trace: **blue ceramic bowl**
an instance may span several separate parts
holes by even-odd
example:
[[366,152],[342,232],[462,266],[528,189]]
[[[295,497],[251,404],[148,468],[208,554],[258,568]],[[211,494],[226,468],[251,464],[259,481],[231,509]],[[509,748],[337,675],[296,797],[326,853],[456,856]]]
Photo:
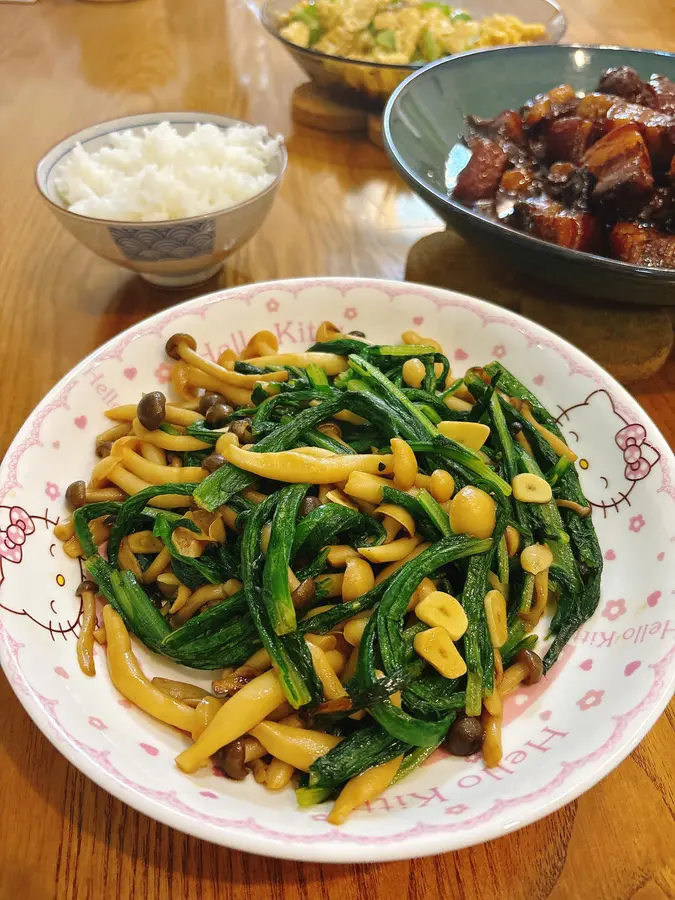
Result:
[[448,195],[445,185],[445,168],[449,153],[465,130],[465,117],[469,114],[490,118],[506,108],[518,108],[528,99],[561,83],[569,83],[578,91],[593,91],[603,70],[620,65],[632,66],[644,79],[657,72],[675,80],[675,54],[652,51],[577,45],[533,45],[500,48],[466,53],[431,64],[407,78],[392,95],[384,112],[383,129],[385,148],[405,181],[450,225],[469,240],[530,275],[587,295],[613,300],[659,304],[675,304],[675,269],[651,269],[583,252],[561,248],[488,219],[468,209]]

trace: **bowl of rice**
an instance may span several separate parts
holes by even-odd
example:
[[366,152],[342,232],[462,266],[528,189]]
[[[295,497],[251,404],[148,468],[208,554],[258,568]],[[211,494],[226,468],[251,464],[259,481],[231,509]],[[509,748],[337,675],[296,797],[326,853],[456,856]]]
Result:
[[157,286],[178,288],[203,282],[217,273],[226,258],[253,236],[268,214],[286,168],[287,156],[281,137],[272,137],[264,126],[255,126],[237,119],[205,113],[190,112],[136,115],[109,121],[84,129],[62,140],[41,159],[36,169],[36,185],[56,216],[74,236],[99,256],[133,271]]

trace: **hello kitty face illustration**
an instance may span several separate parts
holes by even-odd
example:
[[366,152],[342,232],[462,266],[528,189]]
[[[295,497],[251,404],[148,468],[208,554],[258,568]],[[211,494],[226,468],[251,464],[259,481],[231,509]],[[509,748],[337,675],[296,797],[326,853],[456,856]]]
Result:
[[[637,423],[630,423],[616,411],[610,394],[605,389],[599,389],[590,394],[583,402],[562,410],[557,420],[563,430],[570,446],[578,455],[578,465],[584,471],[583,488],[591,506],[602,509],[605,517],[611,509],[618,511],[623,503],[631,504],[629,496],[638,482],[647,477],[660,458],[660,453],[647,440],[647,435],[643,426]],[[605,420],[608,409],[616,418],[616,431],[598,427],[598,423]]]
[[[0,607],[8,612],[26,616],[39,626],[50,632],[53,641],[58,635],[64,639],[76,634],[81,614],[81,601],[77,601],[74,592],[83,577],[82,565],[76,568],[69,565],[58,540],[53,536],[53,529],[57,522],[49,517],[48,510],[42,515],[32,515],[19,506],[0,506]],[[13,574],[21,566],[22,590],[11,597],[9,590]],[[53,569],[53,577],[49,579],[49,588],[45,590],[45,565]]]

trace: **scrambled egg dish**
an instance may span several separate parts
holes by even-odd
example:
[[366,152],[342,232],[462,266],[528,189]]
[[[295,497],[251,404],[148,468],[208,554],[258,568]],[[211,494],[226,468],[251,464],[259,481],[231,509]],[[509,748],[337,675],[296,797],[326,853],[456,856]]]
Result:
[[540,41],[546,38],[546,27],[540,23],[523,23],[517,17],[509,15],[492,15],[477,20],[466,12],[435,0],[413,0],[405,5],[389,0],[300,0],[281,19],[280,36],[301,47],[308,47],[330,55],[371,62],[395,64],[421,64],[474,48]]

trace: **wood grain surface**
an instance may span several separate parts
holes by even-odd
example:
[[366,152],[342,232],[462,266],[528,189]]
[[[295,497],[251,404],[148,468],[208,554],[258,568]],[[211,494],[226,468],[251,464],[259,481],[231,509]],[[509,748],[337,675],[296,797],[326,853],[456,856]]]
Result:
[[[149,0],[101,4],[62,0],[40,0],[35,5],[0,4],[0,355],[1,454],[41,396],[84,355],[138,319],[203,290],[167,295],[94,256],[59,227],[33,187],[33,167],[43,152],[65,134],[102,119],[151,110],[203,109],[264,123],[287,138],[291,164],[279,197],[262,230],[206,289],[282,277],[327,274],[402,278],[407,251],[418,238],[439,229],[439,221],[392,173],[383,154],[364,139],[321,133],[290,123],[290,93],[305,77],[258,25],[254,3],[241,0]],[[201,843],[139,815],[99,789],[66,762],[32,724],[0,674],[0,900],[168,898],[218,900],[373,900],[439,898],[522,900],[658,900],[675,897],[675,708],[673,704],[630,758],[588,794],[543,821],[487,845],[425,860],[368,866],[324,866],[276,862]],[[566,0],[570,40],[675,50],[675,6],[668,0]],[[671,359],[659,375],[632,390],[671,442],[675,437],[675,364]]]

